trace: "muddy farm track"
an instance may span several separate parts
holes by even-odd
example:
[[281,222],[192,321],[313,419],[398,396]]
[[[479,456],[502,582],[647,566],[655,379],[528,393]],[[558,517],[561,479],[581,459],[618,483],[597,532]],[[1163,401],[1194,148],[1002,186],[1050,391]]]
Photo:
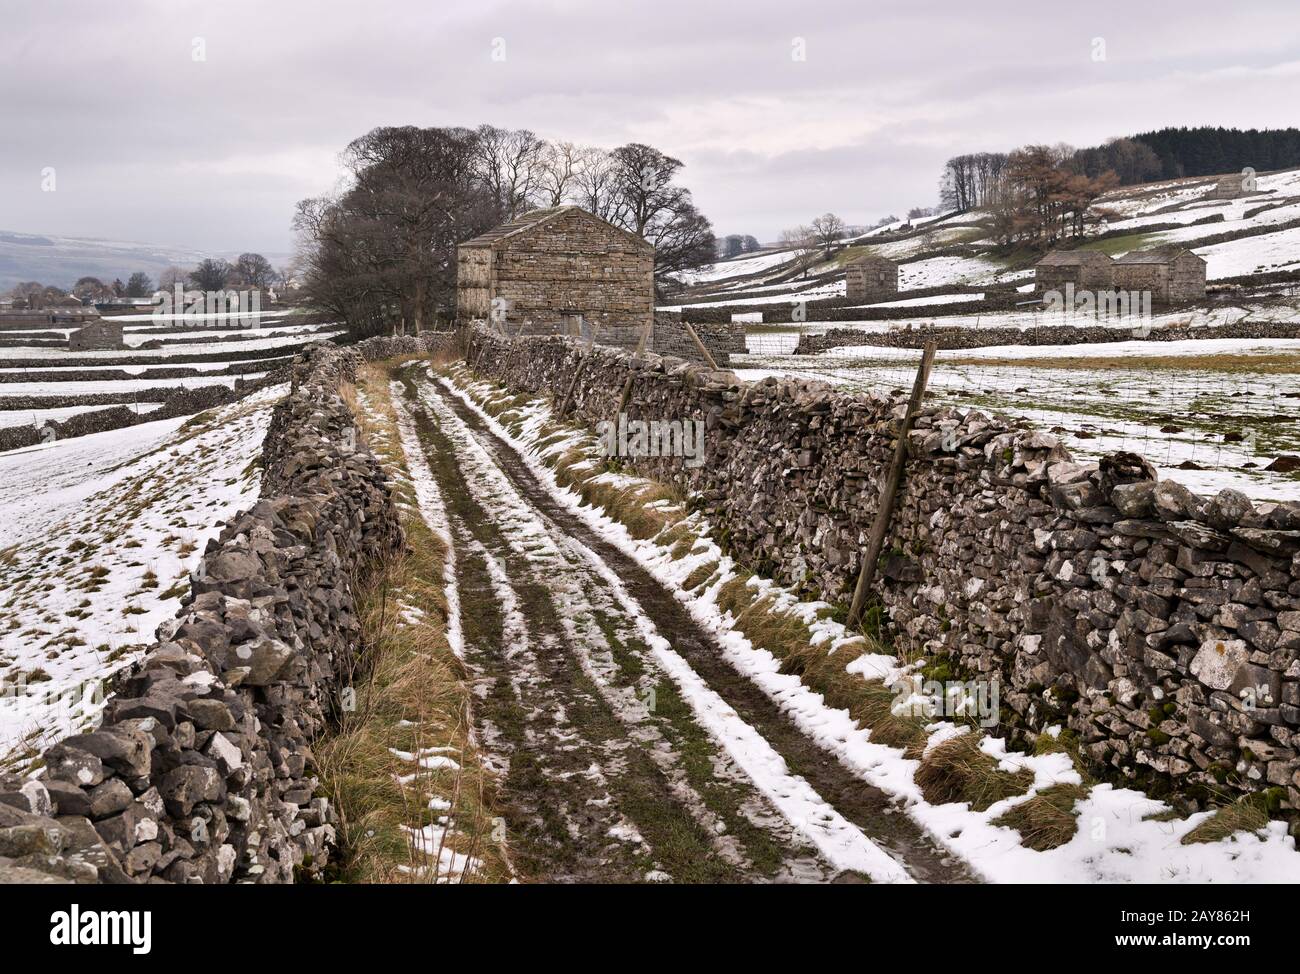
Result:
[[556,499],[516,450],[440,379],[411,367],[391,386],[411,470],[424,469],[440,495],[453,547],[465,660],[473,676],[478,737],[503,782],[504,810],[516,869],[527,880],[560,882],[969,881],[969,875],[887,799],[805,735],[762,691],[728,664],[713,639],[651,574]]

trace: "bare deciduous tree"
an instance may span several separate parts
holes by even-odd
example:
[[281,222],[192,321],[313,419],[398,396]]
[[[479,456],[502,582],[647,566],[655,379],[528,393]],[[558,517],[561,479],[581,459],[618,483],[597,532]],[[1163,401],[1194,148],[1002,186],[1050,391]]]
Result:
[[243,253],[236,260],[234,266],[235,274],[243,284],[254,288],[263,289],[269,287],[275,279],[275,271],[272,265],[263,255],[256,253]]
[[160,273],[158,285],[160,289],[171,290],[178,283],[184,286],[188,276],[186,271],[180,267],[170,266]]
[[575,188],[580,178],[582,168],[587,156],[585,151],[571,142],[564,141],[547,144],[543,153],[538,179],[539,199],[542,205],[552,207],[559,206],[574,195]]
[[832,253],[834,244],[844,236],[846,227],[845,222],[835,214],[829,212],[812,220],[809,226],[815,241],[821,248],[825,256],[828,260]]
[[511,177],[485,176],[479,133],[461,128],[406,128],[378,127],[350,144],[343,157],[352,175],[352,186],[337,197],[305,200],[299,204],[294,223],[300,242],[299,260],[305,293],[315,304],[347,320],[354,333],[361,335],[408,329],[421,330],[435,314],[452,314],[455,304],[456,246],[502,219],[497,189],[514,185]]
[[496,201],[503,220],[510,220],[532,208],[536,202],[544,167],[544,160],[547,144],[532,132],[526,129],[507,130],[483,124],[476,131],[476,154],[480,176]]
[[612,223],[621,223],[622,199],[616,191],[616,173],[615,160],[609,152],[597,147],[585,147],[579,150],[580,165],[573,184],[572,201],[593,214]]
[[802,264],[803,275],[806,276],[810,259],[817,251],[817,242],[815,233],[809,226],[801,225],[781,231],[779,238],[780,245],[794,253],[797,261]]
[[230,278],[232,271],[232,267],[227,261],[217,258],[208,258],[203,260],[189,273],[188,278],[191,285],[196,288],[203,291],[216,291],[223,290]]

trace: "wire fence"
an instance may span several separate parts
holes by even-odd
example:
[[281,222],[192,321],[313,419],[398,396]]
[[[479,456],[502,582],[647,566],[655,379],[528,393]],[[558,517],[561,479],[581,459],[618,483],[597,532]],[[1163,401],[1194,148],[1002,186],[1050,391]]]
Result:
[[[1142,454],[1167,476],[1203,493],[1230,487],[1264,499],[1300,498],[1300,350],[1284,343],[1226,350],[1221,342],[1181,343],[1131,341],[1113,345],[1029,346],[1011,345],[939,350],[930,378],[926,402],[1007,415],[1058,435],[1075,456],[1085,460],[1120,450]],[[837,345],[808,354],[797,353],[802,338],[825,332],[825,325],[752,328],[746,339],[748,355],[732,355],[732,368],[750,379],[772,374],[826,381],[844,388],[902,393],[911,386],[921,354],[920,348],[889,346],[899,328],[881,322],[856,341],[878,339],[882,344]]]

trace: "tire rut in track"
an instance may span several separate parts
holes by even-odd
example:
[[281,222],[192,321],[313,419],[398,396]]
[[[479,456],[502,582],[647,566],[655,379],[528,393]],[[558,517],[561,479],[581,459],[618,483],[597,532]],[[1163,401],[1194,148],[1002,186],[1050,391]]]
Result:
[[691,617],[687,609],[634,559],[606,540],[554,498],[515,449],[491,429],[476,412],[433,380],[420,382],[427,395],[437,396],[467,427],[520,494],[556,529],[582,543],[610,567],[656,628],[704,681],[780,754],[792,774],[802,777],[827,803],[906,868],[917,882],[975,882],[962,861],[942,848],[881,791],[863,780],[804,732],[761,689],[727,662],[720,647]]
[[708,738],[646,652],[634,625],[600,578],[537,526],[535,511],[506,512],[493,498],[493,483],[458,451],[433,410],[422,405],[408,377],[404,402],[446,506],[456,555],[466,661],[474,674],[478,736],[503,779],[502,796],[515,864],[525,878],[557,882],[631,882],[668,879],[699,882],[826,881],[837,871],[751,786],[729,757]]

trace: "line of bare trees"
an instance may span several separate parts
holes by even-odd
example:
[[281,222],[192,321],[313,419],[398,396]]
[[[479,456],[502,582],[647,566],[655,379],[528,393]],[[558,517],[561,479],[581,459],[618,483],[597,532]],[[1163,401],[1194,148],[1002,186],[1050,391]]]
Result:
[[1118,185],[1119,179],[1111,169],[1093,177],[1081,172],[1075,164],[1074,153],[1068,146],[1028,146],[1009,154],[999,189],[990,206],[993,237],[1002,246],[1028,245],[1035,247],[1049,246],[1066,239],[1083,237],[1089,227],[1107,218],[1108,214],[1095,205],[1098,198]]
[[1153,149],[1145,143],[1127,138],[1112,138],[1099,147],[1079,149],[1063,144],[1050,147],[1030,146],[1013,153],[980,152],[955,156],[946,162],[940,181],[940,198],[943,209],[963,211],[995,205],[1008,188],[1010,173],[1009,167],[1015,155],[1046,148],[1061,169],[1071,174],[1099,178],[1112,171],[1119,185],[1130,185],[1158,178],[1161,172],[1161,160]]
[[1150,171],[1154,162],[1149,148],[1132,140],[1114,139],[1097,149],[1077,150],[1067,145],[1029,145],[1009,153],[973,153],[954,157],[946,163],[940,182],[940,197],[943,208],[961,211],[982,207],[990,212],[994,237],[1000,245],[1047,246],[1068,238],[1083,236],[1091,226],[1107,218],[1108,214],[1095,205],[1098,198],[1124,181]]
[[834,213],[828,212],[805,224],[784,230],[779,234],[779,244],[792,251],[803,264],[803,272],[805,276],[810,265],[816,262],[817,254],[828,260],[832,256],[836,243],[845,237],[847,230],[847,225],[844,220]]
[[949,159],[945,165],[940,187],[940,201],[945,208],[962,211],[990,205],[1000,191],[1009,156],[1005,153],[980,152],[960,155]]
[[315,304],[347,321],[357,335],[424,329],[455,314],[456,244],[534,209],[573,203],[655,244],[657,280],[667,283],[664,273],[714,260],[715,241],[710,223],[695,207],[689,191],[676,182],[683,163],[652,147],[634,142],[611,150],[543,140],[530,131],[483,126],[476,128],[379,127],[350,143],[342,157],[349,176],[347,188],[337,194],[300,201],[294,220],[299,245],[298,264],[305,293]]
[[[206,258],[189,271],[178,267],[168,267],[160,276],[157,289],[170,290],[176,283],[205,291],[216,291],[228,288],[244,288],[265,289],[283,283],[287,278],[287,272],[276,269],[262,254],[247,251],[232,262],[219,258]],[[80,277],[70,291],[36,282],[22,282],[7,292],[17,310],[65,306],[70,298],[78,302],[100,303],[125,298],[148,298],[156,293],[154,282],[146,272],[138,271],[131,274],[125,283],[119,278],[110,283],[90,275]]]

